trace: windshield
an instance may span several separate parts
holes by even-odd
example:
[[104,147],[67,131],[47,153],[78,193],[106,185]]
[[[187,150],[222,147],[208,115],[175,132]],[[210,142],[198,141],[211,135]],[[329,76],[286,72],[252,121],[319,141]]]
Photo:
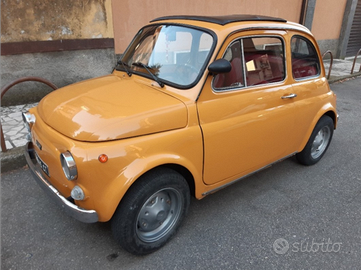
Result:
[[127,72],[141,74],[156,80],[158,83],[175,84],[183,88],[191,87],[200,77],[206,65],[213,43],[213,38],[209,33],[199,30],[182,26],[168,25],[153,25],[141,29],[136,36],[119,62],[116,68]]

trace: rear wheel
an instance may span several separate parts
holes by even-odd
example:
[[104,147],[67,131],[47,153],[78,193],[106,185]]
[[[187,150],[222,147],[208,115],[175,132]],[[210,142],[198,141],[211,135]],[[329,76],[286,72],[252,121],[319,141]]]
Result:
[[312,165],[318,162],[322,157],[325,153],[332,139],[334,128],[333,121],[331,117],[325,115],[324,114],[316,125],[305,147],[301,152],[296,155],[297,159],[301,164],[308,165]]
[[175,234],[187,212],[190,201],[190,193],[188,185],[185,179],[179,174],[173,170],[166,168],[162,168],[148,173],[139,179],[129,190],[122,200],[112,219],[112,229],[114,237],[124,249],[134,254],[141,255],[150,253],[160,248]]

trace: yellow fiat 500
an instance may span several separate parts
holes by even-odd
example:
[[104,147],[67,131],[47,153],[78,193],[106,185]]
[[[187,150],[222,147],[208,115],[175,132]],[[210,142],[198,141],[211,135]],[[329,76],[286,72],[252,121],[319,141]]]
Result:
[[329,88],[318,46],[310,31],[301,25],[278,18],[248,15],[214,16],[169,16],[155,19],[138,32],[114,68],[112,74],[67,86],[51,93],[41,100],[38,106],[23,114],[24,121],[30,132],[25,154],[29,166],[40,186],[71,216],[83,222],[111,222],[114,237],[125,250],[135,254],[147,254],[160,248],[175,234],[187,212],[191,196],[200,199],[278,161],[295,155],[300,163],[310,165],[317,163],[326,152],[337,124],[336,96]]

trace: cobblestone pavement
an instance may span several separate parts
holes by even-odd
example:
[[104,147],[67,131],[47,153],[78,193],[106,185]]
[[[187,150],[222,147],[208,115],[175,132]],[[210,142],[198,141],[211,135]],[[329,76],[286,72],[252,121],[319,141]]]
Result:
[[22,118],[22,112],[24,112],[30,108],[35,106],[38,104],[36,103],[32,104],[28,104],[13,106],[5,107],[1,107],[1,122],[3,130],[6,145],[7,149],[11,149],[17,147],[23,146],[27,143],[26,135],[28,132],[23,123]]
[[[330,79],[336,79],[340,77],[343,77],[351,75],[351,71],[354,59],[354,57],[349,57],[344,60],[338,59],[334,59],[330,76]],[[357,74],[360,69],[361,59],[361,57],[358,57],[355,64],[353,72]],[[323,60],[326,74],[326,77],[329,71],[330,61],[330,59]]]

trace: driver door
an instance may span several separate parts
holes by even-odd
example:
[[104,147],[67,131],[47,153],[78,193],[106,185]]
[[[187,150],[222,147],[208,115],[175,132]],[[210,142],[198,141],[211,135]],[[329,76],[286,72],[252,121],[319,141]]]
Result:
[[[232,181],[261,168],[294,152],[293,130],[295,123],[295,111],[292,98],[289,98],[292,93],[292,84],[286,84],[284,40],[279,31],[273,35],[256,37],[251,32],[249,38],[232,36],[221,51],[219,57],[228,60],[232,66],[231,72],[226,74],[210,75],[207,80],[197,103],[200,123],[203,134],[204,146],[204,183],[209,184],[215,184],[221,181]],[[262,43],[274,41],[274,46],[269,48],[279,48],[281,52],[274,53],[275,59],[270,58],[272,51],[265,48],[271,45]],[[264,61],[261,66],[258,61]],[[254,60],[261,56],[261,60]],[[269,70],[261,70],[268,67]]]

